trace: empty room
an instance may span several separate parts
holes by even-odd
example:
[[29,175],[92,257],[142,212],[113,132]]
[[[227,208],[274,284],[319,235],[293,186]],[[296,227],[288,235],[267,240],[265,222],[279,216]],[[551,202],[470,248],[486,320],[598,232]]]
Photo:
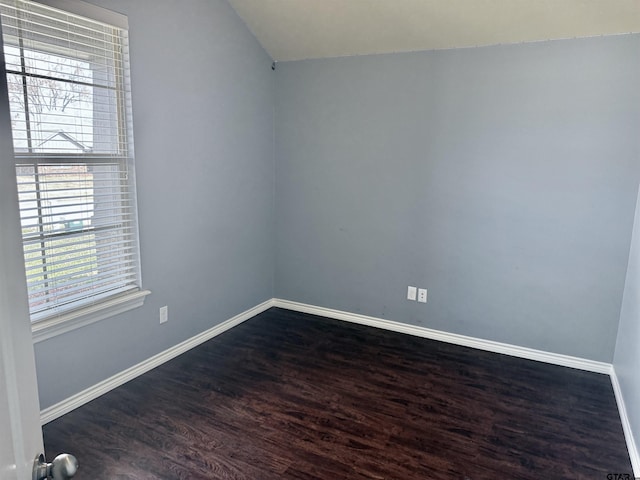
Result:
[[398,479],[640,479],[640,203],[640,3],[636,0],[488,0],[0,0],[2,61],[0,79],[0,479]]

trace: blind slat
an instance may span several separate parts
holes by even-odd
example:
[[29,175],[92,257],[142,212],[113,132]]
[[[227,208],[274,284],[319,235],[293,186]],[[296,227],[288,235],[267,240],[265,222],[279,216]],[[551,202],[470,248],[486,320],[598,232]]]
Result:
[[[59,306],[79,301],[86,300],[83,304],[91,304],[93,299],[97,296],[101,296],[106,293],[128,287],[135,288],[131,283],[127,282],[127,278],[123,278],[116,282],[102,283],[91,285],[84,285],[84,289],[80,284],[74,292],[67,292],[68,294],[61,292],[55,297],[55,303],[51,301],[51,298],[35,297],[34,303],[38,306],[32,310],[36,313],[48,310],[54,309]],[[94,293],[99,290],[99,294]]]
[[[94,283],[96,279],[112,279],[114,271],[129,273],[127,262],[122,261],[105,264],[102,268],[102,274],[95,274],[93,270],[89,268],[55,276],[49,276],[49,278],[34,280],[28,283],[29,288],[34,289],[44,286],[44,289],[52,289],[67,288],[87,279]],[[65,281],[73,278],[73,281]],[[87,266],[91,264],[84,264]]]
[[[135,250],[135,246],[126,240],[116,240],[118,241],[109,242],[104,244],[103,245],[101,241],[100,247],[105,253],[105,255],[111,254],[112,252],[121,250],[122,249],[126,249]],[[29,250],[28,255],[43,254],[53,258],[56,256],[53,254],[47,254],[47,248],[37,249]],[[86,250],[83,248],[79,248],[75,250],[72,250],[70,254],[75,255],[79,254]],[[31,267],[27,266],[27,273],[31,270],[39,269],[43,268],[39,265]]]
[[126,269],[126,265],[120,265],[119,267],[109,269],[105,275],[101,276],[90,277],[79,275],[70,281],[65,281],[72,277],[70,276],[63,278],[59,281],[52,281],[45,285],[43,285],[38,288],[33,289],[33,293],[49,293],[43,298],[49,301],[48,297],[54,297],[68,296],[80,291],[86,292],[87,285],[95,286],[96,285],[108,285],[119,284],[122,280],[130,277],[130,272]]

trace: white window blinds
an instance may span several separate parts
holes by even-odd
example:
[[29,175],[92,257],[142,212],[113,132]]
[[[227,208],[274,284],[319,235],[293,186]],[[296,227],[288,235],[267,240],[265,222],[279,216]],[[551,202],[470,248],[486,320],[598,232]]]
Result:
[[90,305],[139,287],[139,266],[128,65],[127,30],[26,0],[0,0],[0,10],[9,94],[26,272],[32,321],[37,321]]

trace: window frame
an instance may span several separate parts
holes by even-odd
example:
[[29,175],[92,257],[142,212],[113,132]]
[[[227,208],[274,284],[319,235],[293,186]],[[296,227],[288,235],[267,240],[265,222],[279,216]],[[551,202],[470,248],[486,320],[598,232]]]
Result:
[[[116,87],[116,93],[128,96],[122,101],[118,101],[117,116],[118,138],[124,137],[126,144],[124,155],[105,155],[105,160],[115,163],[121,161],[129,176],[126,185],[127,198],[132,202],[131,236],[134,248],[134,265],[136,285],[128,287],[126,291],[110,294],[100,293],[94,294],[82,300],[82,304],[78,301],[74,301],[75,307],[61,312],[51,311],[50,315],[39,315],[43,318],[34,320],[32,315],[32,327],[33,339],[36,343],[141,306],[150,291],[142,289],[142,282],[136,193],[131,114],[128,44],[128,21],[126,16],[81,1],[57,0],[28,0],[31,2],[58,9],[68,14],[107,24],[123,31],[122,57],[116,60],[122,63],[124,75],[119,81],[124,82],[121,89]],[[15,165],[29,164],[36,167],[43,164],[59,165],[69,163],[63,159],[88,165],[99,161],[100,155],[73,154],[63,155],[48,153],[35,155],[31,153],[23,154],[14,150]],[[0,67],[0,74],[6,77],[8,73],[21,74],[26,78],[23,64],[21,72],[8,72],[4,60],[5,47],[0,35],[0,53],[3,57]],[[27,103],[24,110],[27,120],[29,117],[29,108]],[[44,215],[39,214],[37,223],[41,224]],[[23,263],[26,269],[26,259]]]

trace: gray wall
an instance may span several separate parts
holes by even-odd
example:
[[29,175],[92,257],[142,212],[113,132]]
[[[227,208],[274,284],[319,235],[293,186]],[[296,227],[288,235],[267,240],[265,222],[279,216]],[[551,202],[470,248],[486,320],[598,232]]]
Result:
[[640,369],[640,235],[640,197],[639,197],[636,214],[622,306],[615,354],[613,363],[623,396],[628,418],[634,434],[636,445],[640,445],[640,383],[638,373]]
[[[144,307],[35,345],[42,408],[50,406],[275,295],[282,298],[607,362],[613,358],[639,176],[637,136],[639,120],[640,36],[626,36],[461,50],[280,63],[274,75],[267,55],[224,0],[204,0],[157,0],[152,3],[123,0],[92,0],[96,4],[124,13],[130,21],[134,120],[144,287],[153,291]],[[430,288],[428,305],[404,300],[407,284]],[[158,307],[169,304],[170,322],[158,325]]]
[[[605,362],[613,359],[639,176],[637,136],[640,129],[640,36],[633,35],[470,49],[279,63],[276,73],[276,295],[281,298],[399,321],[436,329]],[[429,302],[425,305],[405,300],[407,284],[429,288]]]
[[[152,291],[144,307],[35,345],[42,408],[47,407],[247,309],[273,297],[274,242],[273,147],[274,74],[269,57],[224,0],[189,0],[188,7],[180,0],[156,0],[149,2],[122,0],[94,0],[95,4],[126,14],[129,18],[134,124],[143,279],[144,287]],[[169,323],[159,326],[158,307],[169,305]]]

